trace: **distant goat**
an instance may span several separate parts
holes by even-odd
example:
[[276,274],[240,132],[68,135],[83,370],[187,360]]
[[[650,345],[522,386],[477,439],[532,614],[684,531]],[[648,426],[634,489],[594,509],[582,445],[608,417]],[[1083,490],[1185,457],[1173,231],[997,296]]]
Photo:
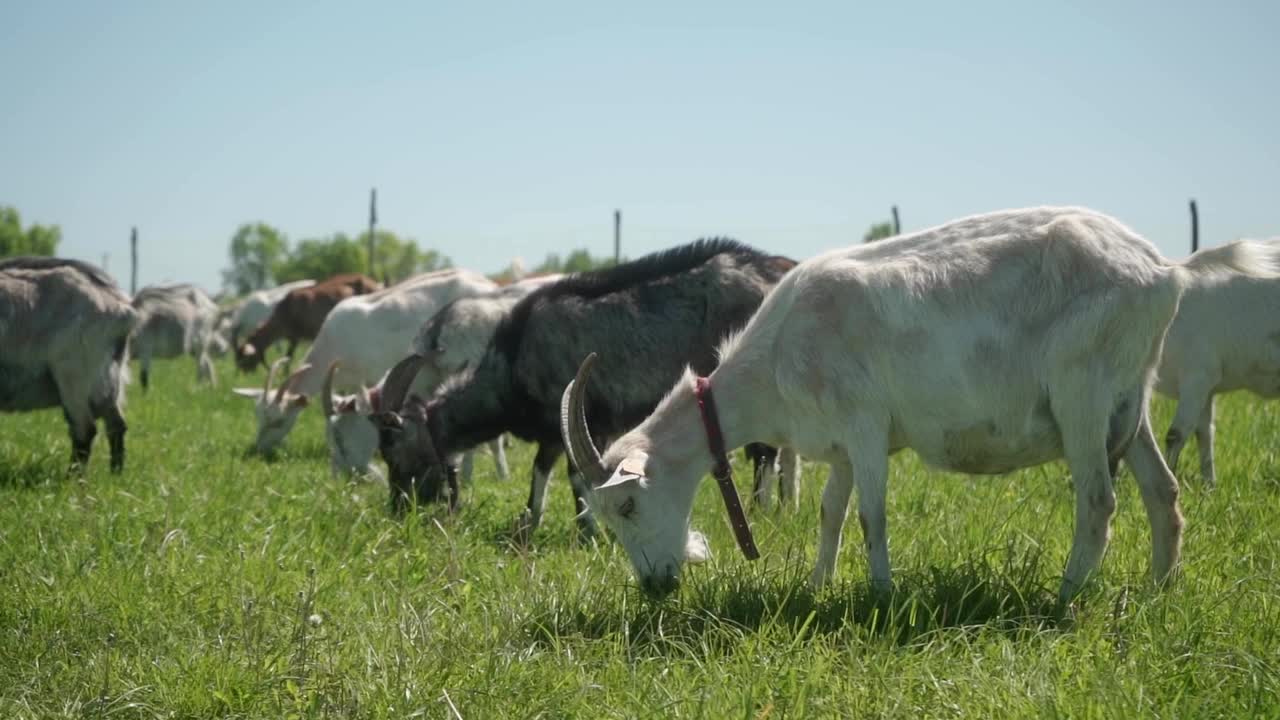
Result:
[[205,292],[189,284],[144,287],[133,299],[132,304],[141,318],[131,341],[133,353],[140,361],[140,377],[143,388],[148,388],[152,357],[167,358],[188,354],[197,359],[197,378],[216,384],[214,368],[209,355],[216,352],[215,325],[218,313],[218,307]]
[[[458,485],[447,458],[507,431],[539,446],[533,465],[531,491],[520,529],[530,533],[540,524],[549,476],[563,449],[559,429],[560,394],[585,352],[602,347],[602,362],[614,370],[608,389],[592,396],[599,438],[621,434],[649,413],[687,364],[708,372],[716,366],[716,343],[744,324],[772,287],[796,263],[723,238],[696,242],[604,270],[574,275],[535,290],[504,315],[478,363],[448,381],[432,399],[407,397],[412,378],[438,354],[449,352],[435,331],[444,329],[436,323],[419,334],[414,353],[392,369],[386,384],[380,449],[390,471],[392,509],[402,509],[411,498],[424,503],[442,498],[448,483],[450,504],[458,503]],[[569,468],[580,534],[594,534],[594,523],[581,500],[583,491]]]
[[[414,351],[425,356],[427,361],[408,392],[428,398],[446,378],[478,362],[499,322],[519,300],[538,287],[559,280],[559,275],[545,275],[524,280],[481,294],[465,295],[449,302],[423,324],[413,342]],[[381,412],[382,382],[370,389],[361,388],[359,392],[345,397],[334,397],[330,388],[333,379],[329,376],[320,396],[325,400],[326,430],[334,472],[381,475],[373,462],[378,446],[378,430],[374,415]],[[489,443],[500,478],[506,478],[509,473],[500,435]],[[463,454],[462,475],[465,481],[471,477],[472,452]]]
[[20,257],[0,261],[0,410],[13,412],[61,406],[71,435],[73,464],[87,467],[98,418],[103,418],[110,446],[112,472],[122,470],[125,458],[124,437],[127,429],[122,410],[127,379],[128,339],[139,318],[126,296],[102,270],[81,261],[53,258]]
[[242,339],[270,317],[276,305],[291,291],[314,286],[315,280],[299,280],[268,289],[255,291],[239,301],[223,310],[220,314],[219,325],[220,329],[225,325],[226,338],[232,348],[239,348]]
[[[685,558],[706,558],[705,539],[688,529],[695,491],[706,470],[721,461],[710,449],[718,436],[729,449],[754,440],[786,446],[831,465],[822,500],[820,545],[811,583],[821,587],[833,574],[850,496],[855,485],[873,589],[886,590],[891,584],[886,522],[888,455],[908,447],[936,468],[976,474],[999,474],[1065,457],[1076,487],[1076,528],[1059,598],[1067,602],[1097,568],[1107,541],[1115,502],[1111,479],[1122,457],[1136,476],[1152,530],[1152,569],[1157,582],[1169,577],[1178,562],[1182,526],[1177,482],[1158,452],[1146,408],[1162,344],[1185,286],[1222,268],[1266,276],[1274,270],[1246,246],[1207,251],[1180,265],[1163,259],[1152,245],[1108,216],[1077,208],[1034,208],[974,216],[916,233],[835,251],[805,261],[786,276],[743,330],[723,345],[719,366],[706,378],[686,373],[651,415],[599,454],[587,421],[624,394],[630,374],[608,367],[609,342],[598,340],[601,386],[588,386],[589,356],[565,393],[563,434],[571,456],[588,481],[591,507],[613,531],[629,556],[641,586],[655,595],[674,590]],[[724,496],[744,550],[755,549],[733,493]]]
[[[1164,346],[1156,386],[1157,392],[1178,400],[1177,411],[1166,437],[1168,464],[1176,470],[1183,447],[1194,430],[1197,441],[1202,477],[1209,486],[1216,483],[1213,448],[1214,430],[1214,395],[1244,389],[1266,398],[1280,397],[1280,282],[1271,278],[1260,278],[1224,267],[1220,272],[1196,275],[1185,291]],[[1271,257],[1274,264],[1280,264],[1280,239],[1262,243],[1241,241],[1232,249],[1205,250],[1201,253],[1233,252]]]
[[[335,362],[342,364],[338,379],[344,388],[356,392],[364,385],[376,384],[396,360],[404,356],[418,327],[445,304],[457,298],[491,291],[497,286],[483,276],[469,271],[452,269],[421,275],[381,291],[349,298],[341,302],[328,314],[303,361],[304,366],[273,394],[269,385],[264,392],[254,388],[236,388],[234,393],[254,399],[258,427],[255,445],[259,452],[269,452],[282,442],[294,425],[301,410],[321,391],[328,368]],[[282,302],[281,308],[300,292],[311,292],[304,290],[292,293]]]
[[286,355],[292,357],[298,341],[315,338],[329,313],[342,300],[382,289],[382,284],[361,274],[342,274],[330,278],[313,286],[292,290],[276,305],[268,319],[256,327],[244,343],[237,347],[236,360],[239,368],[247,372],[259,365],[266,365],[265,350],[280,339],[287,341]]

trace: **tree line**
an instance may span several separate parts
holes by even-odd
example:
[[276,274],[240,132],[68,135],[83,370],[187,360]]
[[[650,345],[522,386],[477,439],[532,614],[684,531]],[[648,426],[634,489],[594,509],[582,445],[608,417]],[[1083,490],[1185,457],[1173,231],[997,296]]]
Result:
[[57,225],[44,226],[34,223],[23,229],[20,214],[15,208],[8,206],[0,206],[0,257],[27,255],[46,256],[55,255],[61,239],[61,231]]
[[266,223],[256,222],[242,224],[232,236],[229,246],[230,266],[222,271],[224,288],[237,295],[301,279],[322,280],[335,274],[357,272],[366,273],[389,285],[417,274],[452,267],[450,259],[434,250],[420,248],[413,239],[403,238],[391,231],[377,230],[374,236],[374,268],[369,268],[367,231],[354,237],[340,232],[324,237],[304,239],[292,245],[284,233]]

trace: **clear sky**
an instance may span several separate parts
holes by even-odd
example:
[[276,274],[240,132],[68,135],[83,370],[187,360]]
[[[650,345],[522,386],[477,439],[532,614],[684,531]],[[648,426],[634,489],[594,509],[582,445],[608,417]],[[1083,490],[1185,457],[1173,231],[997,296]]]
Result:
[[519,255],[531,266],[552,251],[612,252],[612,209],[624,210],[623,252],[631,257],[706,235],[727,235],[797,259],[854,242],[896,202],[908,231],[981,211],[1036,204],[1083,204],[1114,214],[1176,257],[1188,252],[1188,198],[1200,201],[1203,245],[1280,233],[1280,2],[859,2],[499,3],[81,2],[0,0],[0,204],[15,205],[27,222],[56,223],[63,229],[62,254],[102,262],[127,285],[129,227],[141,231],[140,282],[192,281],[217,290],[230,236],[242,221],[266,220],[294,240],[365,227],[369,188],[378,187],[380,225],[438,249],[462,266],[492,273]]

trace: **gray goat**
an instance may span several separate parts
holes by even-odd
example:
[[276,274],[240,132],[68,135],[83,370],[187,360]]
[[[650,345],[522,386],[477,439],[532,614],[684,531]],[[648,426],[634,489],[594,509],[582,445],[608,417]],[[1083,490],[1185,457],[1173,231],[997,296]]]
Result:
[[139,318],[126,296],[102,270],[77,260],[40,257],[21,257],[0,261],[0,410],[14,412],[61,406],[70,430],[73,465],[87,467],[98,418],[104,419],[110,445],[112,472],[123,469],[126,425],[122,411],[127,373],[128,340]]

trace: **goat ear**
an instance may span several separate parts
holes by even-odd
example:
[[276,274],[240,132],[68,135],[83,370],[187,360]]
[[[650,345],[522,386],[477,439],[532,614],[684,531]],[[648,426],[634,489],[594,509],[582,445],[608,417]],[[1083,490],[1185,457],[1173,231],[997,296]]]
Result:
[[645,476],[645,465],[647,457],[639,455],[630,455],[622,461],[609,479],[595,489],[600,490],[624,486],[637,481]]
[[686,561],[692,564],[704,563],[710,559],[711,555],[709,544],[705,536],[700,532],[691,529],[686,540],[685,557]]
[[231,392],[242,397],[250,398],[256,400],[260,398],[263,394],[263,390],[260,388],[234,388]]

